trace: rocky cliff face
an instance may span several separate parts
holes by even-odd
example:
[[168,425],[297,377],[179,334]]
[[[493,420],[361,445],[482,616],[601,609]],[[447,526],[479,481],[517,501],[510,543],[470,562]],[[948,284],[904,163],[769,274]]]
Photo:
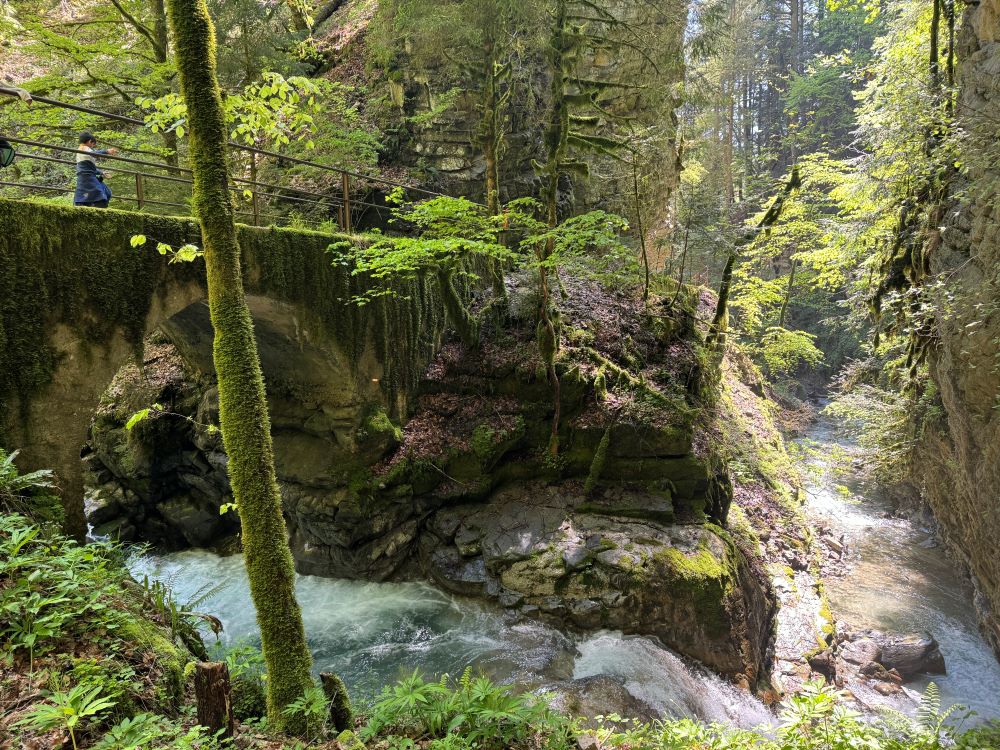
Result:
[[[642,141],[629,144],[639,149],[638,179],[641,186],[644,220],[648,228],[664,218],[680,174],[675,109],[680,106],[679,89],[684,79],[683,41],[688,3],[684,0],[658,3],[617,0],[601,6],[630,27],[623,44],[610,44],[583,54],[576,74],[582,79],[624,84],[611,106],[621,131],[629,132],[621,123],[628,119],[634,128],[650,127]],[[485,200],[485,158],[473,141],[480,127],[481,101],[445,60],[429,62],[417,55],[405,35],[382,37],[375,87],[384,92],[391,112],[387,129],[399,139],[391,160],[419,174],[422,180],[449,194]],[[500,200],[539,195],[540,182],[532,162],[545,160],[543,136],[550,108],[547,51],[549,14],[539,14],[533,28],[520,30],[507,44],[517,49],[507,105],[503,116],[505,136],[500,162]],[[633,173],[626,159],[584,152],[574,155],[590,163],[591,179],[565,174],[560,184],[561,202],[566,209],[588,210],[597,208],[634,217]],[[364,32],[356,35],[355,45],[367,45]],[[613,118],[602,115],[600,127],[607,127]],[[379,9],[371,23],[384,23]],[[342,14],[349,14],[352,3],[346,3]],[[642,38],[641,50],[633,42]]]
[[[703,427],[716,388],[706,372],[692,313],[678,303],[645,310],[639,299],[567,279],[560,361],[562,423],[558,457],[546,451],[554,403],[531,324],[536,306],[528,279],[510,283],[515,325],[488,332],[479,351],[448,342],[421,380],[416,411],[401,430],[383,411],[366,409],[364,397],[340,399],[344,414],[317,415],[303,394],[279,389],[281,368],[297,367],[289,356],[263,359],[274,423],[277,465],[297,568],[305,573],[352,578],[428,577],[455,593],[486,598],[522,614],[581,629],[606,628],[657,636],[666,644],[749,686],[767,682],[776,602],[753,542],[726,527],[732,490],[726,468]],[[212,544],[236,530],[235,521],[217,511],[229,498],[224,455],[214,430],[215,394],[210,377],[193,378],[193,327],[172,325],[167,329],[175,345],[149,349],[146,379],[119,377],[94,423],[89,462],[91,521],[103,532],[176,546]],[[122,423],[144,401],[161,403],[159,416],[128,431]]]
[[940,244],[929,254],[933,272],[948,280],[948,289],[955,296],[937,320],[938,344],[931,353],[931,372],[940,394],[944,415],[939,424],[928,430],[922,449],[925,495],[949,542],[973,575],[983,631],[1000,656],[1000,558],[995,551],[1000,534],[1000,370],[1000,318],[997,314],[1000,291],[1000,159],[997,151],[996,124],[1000,119],[1000,0],[984,0],[967,8],[959,40],[959,96],[957,110],[963,133],[960,143],[967,172],[950,187],[954,202],[949,205]]

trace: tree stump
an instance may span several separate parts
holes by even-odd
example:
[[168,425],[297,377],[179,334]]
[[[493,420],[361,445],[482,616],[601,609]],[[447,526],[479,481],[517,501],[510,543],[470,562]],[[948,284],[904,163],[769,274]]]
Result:
[[329,721],[338,733],[353,728],[354,723],[353,714],[347,689],[342,680],[334,673],[321,673],[320,678],[322,687],[329,704]]
[[200,662],[196,664],[194,684],[196,697],[198,723],[214,733],[222,730],[221,738],[231,738],[234,733],[234,722],[231,704],[229,674],[227,664],[223,662]]

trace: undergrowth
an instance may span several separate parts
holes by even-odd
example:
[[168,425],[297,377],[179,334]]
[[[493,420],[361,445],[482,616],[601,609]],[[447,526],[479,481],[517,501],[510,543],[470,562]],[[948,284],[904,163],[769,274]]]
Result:
[[[282,750],[311,747],[332,750],[568,750],[575,746],[627,750],[996,750],[1000,747],[1000,724],[965,729],[970,713],[958,708],[943,709],[936,687],[930,686],[914,718],[890,711],[873,722],[850,711],[842,695],[818,682],[785,701],[776,727],[746,730],[683,718],[644,723],[615,716],[597,717],[597,723],[567,718],[552,709],[546,695],[520,691],[466,671],[457,678],[426,679],[418,671],[383,691],[349,731],[323,725],[331,713],[324,693],[317,687],[286,710],[303,714],[316,729],[310,737],[293,739],[268,729],[263,713],[264,666],[256,649],[243,645],[225,653],[234,685],[233,704],[241,721],[235,740],[222,742],[196,723],[188,682],[194,657],[186,646],[200,617],[177,603],[165,589],[132,581],[123,563],[127,552],[119,546],[102,542],[81,546],[48,530],[23,514],[0,514],[0,747],[118,750],[220,750],[224,747]],[[46,482],[46,475],[28,475],[7,483],[25,493]]]

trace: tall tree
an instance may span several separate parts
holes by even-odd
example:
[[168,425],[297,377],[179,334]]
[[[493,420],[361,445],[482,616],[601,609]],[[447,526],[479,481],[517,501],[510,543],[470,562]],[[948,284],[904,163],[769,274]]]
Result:
[[[168,11],[174,39],[181,90],[187,106],[194,185],[192,206],[201,226],[208,281],[209,310],[215,333],[213,355],[218,378],[220,422],[233,493],[242,526],[242,539],[252,598],[255,606],[268,673],[268,716],[275,726],[282,727],[289,721],[281,711],[312,686],[310,653],[307,647],[301,613],[295,596],[293,563],[276,478],[265,390],[251,318],[243,290],[240,253],[228,183],[227,164],[227,134],[220,92],[215,71],[215,35],[205,0],[168,0]],[[301,731],[306,727],[289,725],[290,731]]]

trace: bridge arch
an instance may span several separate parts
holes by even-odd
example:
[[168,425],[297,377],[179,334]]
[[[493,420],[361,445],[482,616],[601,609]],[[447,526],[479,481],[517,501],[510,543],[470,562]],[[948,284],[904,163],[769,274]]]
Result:
[[[0,446],[21,449],[21,469],[54,468],[67,513],[67,528],[78,536],[85,529],[82,508],[83,480],[80,454],[94,410],[118,369],[141,350],[143,337],[173,318],[175,326],[206,294],[203,262],[172,264],[149,247],[132,248],[128,239],[137,233],[173,245],[201,241],[198,225],[189,218],[162,217],[123,211],[65,207],[0,199],[0,389]],[[287,338],[289,345],[337,353],[330,361],[349,363],[349,372],[331,366],[330,382],[350,378],[397,416],[405,414],[407,400],[439,340],[444,321],[433,280],[413,279],[400,296],[383,298],[359,308],[349,302],[367,283],[342,265],[332,263],[327,249],[335,237],[315,232],[273,228],[240,227],[245,289],[253,307],[271,317],[270,333]],[[315,378],[322,378],[323,366],[317,366]]]

